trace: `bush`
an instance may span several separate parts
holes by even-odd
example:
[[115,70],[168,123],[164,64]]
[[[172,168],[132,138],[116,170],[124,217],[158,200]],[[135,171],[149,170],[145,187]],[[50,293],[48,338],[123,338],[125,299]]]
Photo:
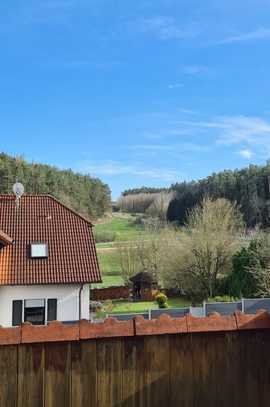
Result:
[[97,312],[102,310],[103,306],[103,304],[101,302],[97,301],[90,301],[90,311],[93,312]]
[[95,230],[94,233],[96,243],[103,243],[112,242],[116,240],[116,233],[113,231],[109,231]]
[[257,247],[258,243],[254,239],[250,244],[248,248],[244,247],[234,255],[233,260],[233,269],[231,274],[227,278],[227,289],[229,294],[235,296],[249,298],[255,296],[258,290],[256,279],[254,277],[249,271],[249,268],[255,263],[257,258],[258,249]]
[[103,307],[104,312],[109,313],[113,311],[114,306],[112,300],[106,300],[105,302],[104,300]]
[[168,298],[165,294],[161,293],[160,293],[156,295],[155,299],[158,304],[159,308],[164,309],[164,308],[168,308],[168,302],[167,304]]

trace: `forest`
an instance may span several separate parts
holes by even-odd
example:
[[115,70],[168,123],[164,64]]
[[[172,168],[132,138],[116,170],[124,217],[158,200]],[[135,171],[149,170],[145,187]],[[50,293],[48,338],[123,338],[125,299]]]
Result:
[[0,194],[8,194],[12,193],[12,186],[16,180],[24,184],[26,194],[49,194],[54,196],[62,202],[81,214],[91,219],[95,219],[103,216],[111,207],[111,193],[109,187],[100,180],[87,175],[76,173],[70,169],[66,170],[61,170],[56,167],[48,165],[36,163],[29,163],[22,157],[18,157],[14,158],[4,153],[0,153]]
[[242,213],[246,226],[251,228],[256,225],[262,228],[266,228],[270,226],[270,161],[263,166],[251,165],[247,168],[232,170],[225,170],[218,173],[214,173],[206,178],[200,180],[188,182],[180,182],[173,184],[168,188],[157,188],[143,187],[124,191],[118,201],[120,209],[131,213],[138,212],[147,213],[153,201],[161,200],[160,197],[166,197],[166,205],[163,205],[163,211],[166,207],[166,216],[168,221],[182,226],[185,222],[189,211],[203,200],[204,196],[214,199],[223,198],[227,199],[231,202],[236,203]]
[[175,191],[176,195],[169,205],[167,217],[169,221],[174,221],[181,225],[185,222],[187,212],[197,204],[202,201],[203,197],[208,196],[214,199],[221,198],[225,198],[237,204],[243,216],[245,223],[248,227],[253,227],[257,225],[263,228],[270,227],[270,161],[263,166],[259,166],[251,165],[246,168],[232,171],[228,170],[219,173],[215,173],[208,177],[197,181],[177,183],[171,186],[171,190]]

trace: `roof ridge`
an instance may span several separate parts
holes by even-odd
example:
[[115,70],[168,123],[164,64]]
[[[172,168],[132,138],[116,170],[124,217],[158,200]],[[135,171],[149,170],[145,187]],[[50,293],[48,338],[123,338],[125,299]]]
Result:
[[79,213],[78,213],[70,207],[63,203],[55,197],[52,195],[48,194],[44,195],[52,199],[63,207],[68,210],[75,215],[79,217],[88,224],[92,227],[94,226],[92,222],[90,221],[85,217]]

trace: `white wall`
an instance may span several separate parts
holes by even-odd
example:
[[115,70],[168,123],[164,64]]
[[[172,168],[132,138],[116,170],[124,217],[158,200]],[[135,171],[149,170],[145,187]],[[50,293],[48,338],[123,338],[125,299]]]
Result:
[[[0,325],[5,326],[12,326],[12,301],[15,300],[38,299],[47,299],[52,298],[57,299],[57,320],[62,321],[71,321],[79,319],[79,297],[80,285],[34,285],[32,286],[0,286]],[[87,284],[83,286],[81,297],[81,318],[89,319],[89,285]],[[47,306],[46,308],[46,320],[47,318]]]

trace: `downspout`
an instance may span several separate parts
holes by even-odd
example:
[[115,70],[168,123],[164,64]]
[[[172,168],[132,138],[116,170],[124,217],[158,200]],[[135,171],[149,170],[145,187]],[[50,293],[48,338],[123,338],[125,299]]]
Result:
[[82,284],[79,289],[79,322],[81,319],[81,296],[83,288],[83,284]]

